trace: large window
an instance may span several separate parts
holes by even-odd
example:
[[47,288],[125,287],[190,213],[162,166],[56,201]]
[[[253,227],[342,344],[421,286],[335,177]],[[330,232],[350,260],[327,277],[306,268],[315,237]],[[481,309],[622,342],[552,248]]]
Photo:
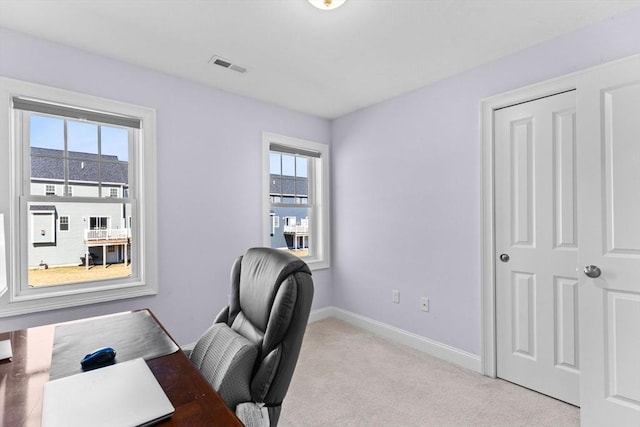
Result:
[[312,269],[329,267],[329,212],[328,145],[273,134],[265,133],[263,137],[264,167],[264,193],[265,206],[263,214],[265,219],[265,246],[286,250],[304,259]]
[[9,214],[9,292],[0,299],[0,316],[56,308],[157,293],[156,254],[155,150],[154,145],[155,113],[149,109],[0,77],[0,133],[12,143],[0,148],[0,169],[11,172],[0,177],[0,194],[7,194],[9,198],[0,197],[0,212]]

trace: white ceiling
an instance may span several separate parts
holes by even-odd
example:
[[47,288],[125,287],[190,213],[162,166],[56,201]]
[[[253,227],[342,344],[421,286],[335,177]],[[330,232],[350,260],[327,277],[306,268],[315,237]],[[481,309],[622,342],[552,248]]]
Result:
[[[334,118],[406,92],[609,17],[640,4],[640,0],[347,0],[344,6],[333,11],[319,11],[304,0],[0,0],[0,26],[30,34],[185,78],[215,87],[321,117]],[[248,72],[241,74],[207,63],[214,54],[248,68]]]

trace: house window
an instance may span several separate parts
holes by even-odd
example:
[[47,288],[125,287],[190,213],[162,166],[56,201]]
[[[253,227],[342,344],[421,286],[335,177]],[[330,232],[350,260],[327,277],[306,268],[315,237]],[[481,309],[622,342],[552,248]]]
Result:
[[62,231],[69,231],[69,217],[67,216],[61,216],[59,219],[59,230]]
[[[155,112],[147,108],[0,77],[0,131],[11,144],[0,144],[0,169],[10,171],[10,176],[0,177],[0,209],[9,211],[11,234],[7,240],[10,244],[9,289],[0,299],[0,317],[157,293],[157,277],[155,166]],[[107,274],[98,275],[84,266],[87,259],[100,257],[105,246],[126,253],[131,262],[114,265]],[[109,199],[120,187],[127,197],[114,201]],[[56,216],[58,221],[58,236],[46,220]],[[69,225],[70,215],[78,219],[71,231]],[[40,262],[56,268],[37,270]],[[56,186],[62,189],[53,202],[49,195],[54,195]],[[114,262],[118,257],[111,257],[101,262]]]
[[116,188],[111,188],[110,191],[110,195],[108,196],[113,197],[118,197],[118,189]]
[[106,230],[108,227],[108,217],[90,217],[89,222],[89,229],[92,230]]
[[[265,246],[287,250],[305,260],[312,269],[325,268],[329,266],[329,190],[328,172],[329,152],[327,145],[264,132],[263,137],[264,169],[264,186]],[[283,217],[283,228],[279,223],[279,217]]]

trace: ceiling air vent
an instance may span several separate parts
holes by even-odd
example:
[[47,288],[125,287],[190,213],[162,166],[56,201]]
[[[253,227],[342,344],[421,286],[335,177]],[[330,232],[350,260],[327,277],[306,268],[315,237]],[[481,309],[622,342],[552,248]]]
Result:
[[209,60],[209,63],[225,68],[241,73],[245,73],[248,69],[246,67],[233,63],[219,56],[215,55]]

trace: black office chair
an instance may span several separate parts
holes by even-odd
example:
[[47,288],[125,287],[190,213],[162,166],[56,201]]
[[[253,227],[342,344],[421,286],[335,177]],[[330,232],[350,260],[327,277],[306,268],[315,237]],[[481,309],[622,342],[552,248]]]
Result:
[[231,271],[231,303],[219,313],[213,324],[198,341],[190,355],[192,361],[245,424],[276,426],[280,415],[281,405],[289,386],[298,357],[310,311],[314,290],[310,269],[301,259],[285,251],[268,248],[252,248],[236,260]]

